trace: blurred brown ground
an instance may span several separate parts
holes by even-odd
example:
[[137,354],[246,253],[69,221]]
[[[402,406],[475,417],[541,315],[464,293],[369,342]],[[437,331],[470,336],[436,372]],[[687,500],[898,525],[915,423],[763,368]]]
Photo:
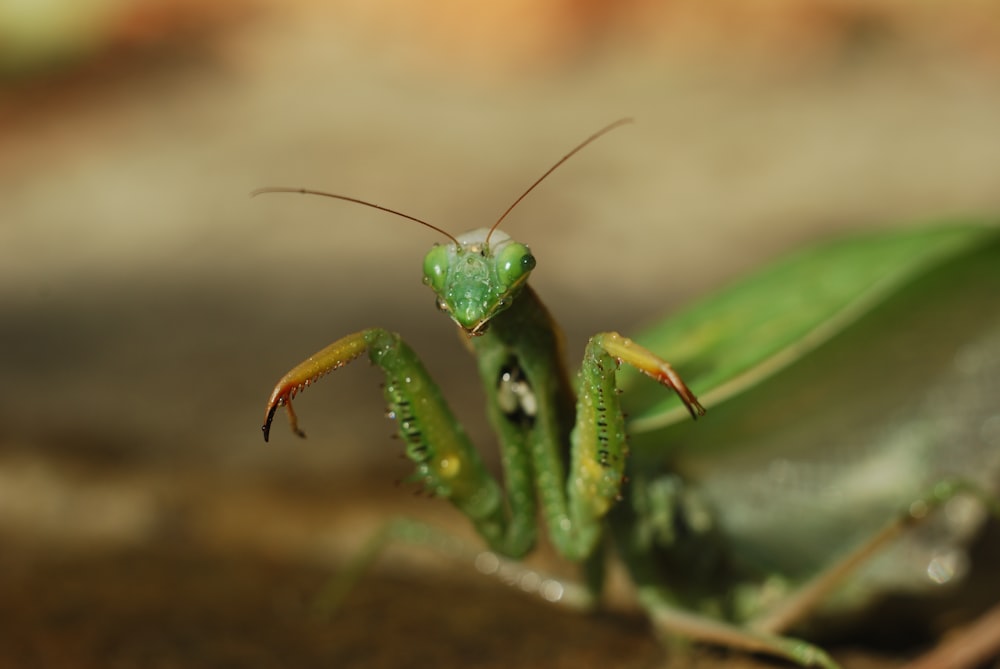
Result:
[[[424,230],[363,209],[289,195],[249,200],[248,191],[261,185],[308,185],[375,200],[457,231],[490,224],[517,194],[571,146],[615,117],[638,119],[573,159],[517,209],[504,228],[531,244],[540,261],[535,284],[567,331],[574,360],[589,333],[613,327],[628,331],[786,248],[841,230],[1000,211],[1000,13],[993,3],[815,2],[592,2],[469,4],[454,2],[93,1],[69,28],[0,12],[0,365],[0,667],[467,666],[693,666],[666,656],[640,618],[629,613],[583,616],[551,610],[440,558],[394,550],[351,596],[348,612],[328,625],[310,619],[307,604],[337,563],[389,517],[406,514],[435,521],[474,541],[452,509],[394,484],[409,472],[382,416],[376,376],[362,365],[339,372],[297,404],[309,441],[295,440],[279,423],[268,447],[260,439],[261,408],[271,385],[286,368],[339,335],[376,323],[403,332],[423,356],[485,451],[492,442],[469,384],[468,358],[419,281],[419,258],[434,238]],[[847,666],[897,666],[898,659],[845,648]],[[697,666],[758,666],[748,658],[696,653]]]

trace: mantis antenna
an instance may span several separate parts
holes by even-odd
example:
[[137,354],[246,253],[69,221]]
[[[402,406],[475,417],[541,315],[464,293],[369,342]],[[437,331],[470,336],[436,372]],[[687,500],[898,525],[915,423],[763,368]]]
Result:
[[[396,215],[420,224],[449,238],[458,247],[462,246],[457,238],[443,229],[423,220],[384,206],[356,198],[317,190],[289,187],[264,187],[256,189],[251,192],[251,197],[266,193],[292,193],[316,195],[355,203]],[[493,233],[512,210],[537,186],[557,168],[582,149],[603,135],[620,126],[632,122],[632,118],[622,118],[606,126],[586,139],[561,158],[519,196],[496,221],[489,230],[485,240],[487,245]]]
[[251,197],[266,193],[289,193],[308,194],[322,196],[346,201],[366,206],[402,217],[418,223],[447,237],[457,246],[462,246],[457,238],[443,229],[423,220],[387,207],[355,198],[321,191],[302,188],[282,187],[263,187],[251,191]]
[[490,228],[485,240],[487,245],[492,234],[506,217],[527,195],[557,168],[582,149],[603,135],[620,126],[633,122],[633,119],[627,117],[618,120],[606,126],[589,137],[566,154],[551,167],[529,187],[516,199]]

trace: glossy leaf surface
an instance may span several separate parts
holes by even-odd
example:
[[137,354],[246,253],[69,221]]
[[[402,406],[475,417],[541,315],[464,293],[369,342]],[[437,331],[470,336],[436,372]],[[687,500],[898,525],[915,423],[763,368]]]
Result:
[[[661,326],[651,338],[709,404],[709,414],[695,425],[683,420],[657,429],[647,417],[648,432],[633,432],[634,471],[644,473],[670,469],[695,486],[710,506],[736,560],[748,574],[779,574],[793,582],[807,577],[849,548],[863,541],[943,479],[954,477],[972,481],[995,494],[1000,488],[1000,232],[991,227],[963,226],[879,234],[823,246],[794,256],[697,305]],[[841,604],[855,606],[884,589],[914,589],[958,579],[966,569],[965,544],[984,519],[983,509],[961,497],[873,563],[841,596]],[[655,408],[641,415],[657,417]]]
[[[688,307],[635,337],[636,341],[670,360],[707,407],[715,406],[767,378],[841,332],[924,273],[1000,236],[999,228],[971,223],[881,232],[832,241],[796,253]],[[655,396],[659,401],[628,400],[632,408],[629,432],[636,434],[655,430],[683,420],[687,416],[674,399],[636,386],[637,376],[625,370],[622,383],[627,392]]]

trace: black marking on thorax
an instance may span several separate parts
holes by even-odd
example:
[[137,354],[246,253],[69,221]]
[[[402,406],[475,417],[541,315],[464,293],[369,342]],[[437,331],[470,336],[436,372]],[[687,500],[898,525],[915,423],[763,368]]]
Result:
[[523,428],[529,428],[534,425],[538,411],[538,400],[533,388],[516,358],[511,355],[501,367],[496,381],[497,401],[499,408],[508,421]]

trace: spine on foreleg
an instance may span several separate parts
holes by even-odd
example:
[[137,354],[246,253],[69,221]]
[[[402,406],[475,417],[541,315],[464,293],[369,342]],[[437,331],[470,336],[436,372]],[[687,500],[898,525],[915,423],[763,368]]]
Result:
[[588,346],[581,372],[577,411],[577,424],[572,437],[574,442],[572,471],[575,477],[570,486],[570,495],[578,498],[581,508],[594,519],[601,519],[619,497],[625,470],[627,451],[623,418],[620,408],[616,383],[617,362],[592,341]]
[[384,396],[388,405],[387,414],[397,422],[397,431],[406,444],[406,454],[416,465],[415,478],[434,494],[448,499],[471,518],[488,540],[502,533],[504,526],[502,496],[499,486],[488,473],[478,453],[446,404],[439,390],[414,352],[397,334],[373,328],[365,333],[370,358],[385,374]]
[[561,553],[572,559],[583,560],[592,554],[601,537],[604,517],[620,496],[625,471],[626,449],[624,434],[624,424],[619,405],[616,384],[617,361],[603,350],[599,342],[591,340],[587,348],[579,376],[576,423],[571,435],[571,460],[566,487],[568,522],[564,529],[558,521],[550,528],[555,542]]

